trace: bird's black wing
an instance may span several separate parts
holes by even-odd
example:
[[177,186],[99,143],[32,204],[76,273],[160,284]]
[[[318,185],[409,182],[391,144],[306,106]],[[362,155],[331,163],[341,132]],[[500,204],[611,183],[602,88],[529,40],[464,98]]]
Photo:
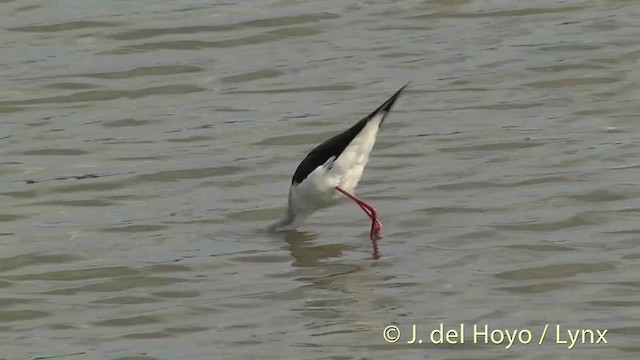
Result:
[[390,111],[397,99],[408,84],[406,84],[377,109],[368,115],[344,132],[333,137],[313,149],[299,165],[294,174],[292,180],[292,184],[296,184],[300,183],[313,171],[324,164],[333,156],[337,159],[348,145],[360,132],[370,120],[380,113],[384,113],[385,118]]

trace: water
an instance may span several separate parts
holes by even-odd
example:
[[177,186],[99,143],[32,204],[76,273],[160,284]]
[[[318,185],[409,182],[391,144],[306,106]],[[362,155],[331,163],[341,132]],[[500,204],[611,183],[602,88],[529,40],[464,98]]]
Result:
[[[586,0],[519,2],[503,0],[218,2],[214,1],[4,1],[0,1],[2,98],[0,104],[0,359],[9,359],[427,359],[637,359],[640,227],[639,149],[640,5],[635,1]],[[282,214],[291,175],[308,150],[367,114],[407,81],[413,81],[385,124],[358,192],[378,208],[384,225],[379,260],[373,260],[366,216],[352,203],[313,215],[298,232],[270,236],[262,230]],[[486,325],[491,329],[529,330],[534,337],[530,344],[474,344],[471,328]],[[607,329],[606,344],[578,344],[571,350],[555,339],[556,324],[563,329]],[[426,334],[442,323],[445,329],[466,325],[465,344],[433,345]],[[395,345],[383,341],[382,330],[395,323],[403,335]],[[407,344],[412,324],[417,324],[424,344]],[[547,323],[550,331],[542,346],[537,343]]]

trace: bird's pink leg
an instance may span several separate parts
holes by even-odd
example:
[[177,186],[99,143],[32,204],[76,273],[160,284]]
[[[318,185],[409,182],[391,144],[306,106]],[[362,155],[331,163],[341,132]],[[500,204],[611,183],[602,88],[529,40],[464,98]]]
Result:
[[382,227],[382,223],[378,220],[377,213],[376,209],[372,206],[357,197],[353,194],[347,191],[338,185],[334,188],[357,203],[370,218],[372,222],[370,237],[373,240],[379,239]]

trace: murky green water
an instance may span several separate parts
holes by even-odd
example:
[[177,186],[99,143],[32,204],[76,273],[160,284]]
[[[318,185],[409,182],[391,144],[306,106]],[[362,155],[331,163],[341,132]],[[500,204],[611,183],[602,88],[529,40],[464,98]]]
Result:
[[[518,2],[505,0],[219,2],[215,1],[20,1],[0,0],[0,203],[0,359],[169,359],[637,359],[640,352],[639,204],[640,147],[640,2],[588,0]],[[297,232],[271,236],[262,230],[283,212],[291,174],[310,148],[366,115],[409,79],[413,82],[385,124],[358,192],[378,208],[384,224],[379,260],[373,260],[366,216],[352,203],[316,214]],[[529,330],[534,337],[530,344],[473,344],[472,327],[486,325],[491,329]],[[563,329],[607,329],[606,344],[578,344],[571,350],[556,337],[556,324]],[[447,328],[467,327],[465,344],[433,345],[426,334],[441,323]],[[385,343],[381,332],[390,323],[399,326],[402,336],[396,344]],[[423,344],[407,345],[412,324],[417,324]],[[547,323],[550,331],[542,345],[537,343]]]

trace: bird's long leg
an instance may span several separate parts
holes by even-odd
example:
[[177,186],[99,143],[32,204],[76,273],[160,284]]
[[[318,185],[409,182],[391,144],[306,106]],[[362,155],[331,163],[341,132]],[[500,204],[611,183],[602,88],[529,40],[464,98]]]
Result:
[[377,216],[377,212],[375,208],[363,200],[360,199],[353,194],[347,191],[340,186],[339,185],[334,188],[339,191],[351,199],[359,205],[367,214],[370,218],[374,218]]
[[359,205],[364,212],[366,213],[369,218],[373,220],[374,216],[372,212],[371,208],[369,205],[365,203],[361,203],[357,201],[355,201],[357,205]]
[[370,218],[372,221],[370,236],[371,240],[379,239],[382,225],[377,216],[377,212],[375,208],[369,204],[355,196],[355,195],[347,191],[338,185],[334,188],[357,203]]

